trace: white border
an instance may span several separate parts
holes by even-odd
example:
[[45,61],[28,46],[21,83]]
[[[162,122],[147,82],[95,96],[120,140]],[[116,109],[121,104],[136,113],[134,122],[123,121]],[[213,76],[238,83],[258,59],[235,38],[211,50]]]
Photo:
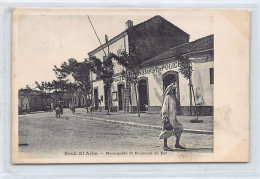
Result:
[[[64,178],[116,178],[199,178],[203,177],[208,178],[260,178],[260,130],[257,129],[260,127],[260,103],[258,91],[260,87],[259,79],[260,75],[259,65],[260,61],[260,54],[259,50],[260,44],[259,36],[260,14],[259,10],[260,6],[260,2],[251,0],[236,0],[206,1],[178,0],[170,1],[156,0],[148,1],[141,0],[120,2],[119,0],[109,1],[87,1],[79,0],[75,1],[69,0],[58,0],[22,1],[4,0],[0,2],[0,177],[15,178]],[[11,162],[11,23],[11,14],[12,8],[19,8],[17,7],[56,8],[65,7],[98,8],[114,7],[133,8],[196,8],[227,9],[247,9],[251,10],[251,28],[250,81],[250,163],[206,163],[194,164],[190,163],[176,164],[94,164],[38,165],[12,165]]]

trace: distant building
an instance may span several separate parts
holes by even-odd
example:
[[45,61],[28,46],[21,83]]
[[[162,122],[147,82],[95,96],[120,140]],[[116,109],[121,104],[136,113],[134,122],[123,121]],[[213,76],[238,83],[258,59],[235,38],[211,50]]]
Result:
[[42,95],[40,91],[27,89],[20,89],[18,92],[18,103],[19,109],[26,112],[30,112],[43,110],[44,106],[43,96]]
[[84,95],[80,92],[74,92],[71,99],[71,105],[75,107],[87,107],[87,100],[86,95]]
[[64,108],[68,108],[71,103],[74,107],[86,107],[87,103],[87,101],[84,95],[79,92],[69,93],[60,94],[58,93],[42,93],[41,91],[29,89],[20,89],[18,92],[18,102],[19,112],[27,112],[42,111],[46,109],[46,106],[50,106],[52,102],[55,109],[59,104]]

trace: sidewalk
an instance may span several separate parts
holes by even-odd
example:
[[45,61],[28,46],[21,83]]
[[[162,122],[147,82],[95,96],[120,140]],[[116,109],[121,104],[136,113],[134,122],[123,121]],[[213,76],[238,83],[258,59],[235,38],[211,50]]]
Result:
[[[159,114],[153,114],[141,113],[140,117],[139,118],[137,113],[131,113],[115,112],[111,112],[108,116],[105,111],[99,112],[95,112],[95,114],[91,114],[86,112],[86,110],[81,108],[77,108],[75,114],[75,115],[79,115],[81,117],[85,117],[91,119],[101,120],[109,122],[113,122],[135,126],[138,125],[161,129],[162,123],[161,124],[161,119]],[[203,122],[201,123],[190,123],[190,120],[195,118],[195,116],[177,116],[177,119],[182,123],[184,130],[184,132],[192,133],[207,134],[213,135],[213,116],[199,116],[199,120],[203,120]]]

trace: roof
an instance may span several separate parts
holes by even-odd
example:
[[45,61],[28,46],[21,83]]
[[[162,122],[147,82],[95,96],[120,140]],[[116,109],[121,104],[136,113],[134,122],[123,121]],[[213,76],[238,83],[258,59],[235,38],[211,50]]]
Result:
[[126,35],[126,31],[124,31],[122,32],[108,41],[108,42],[101,45],[87,54],[91,55],[90,56],[101,50],[106,47],[107,47],[107,44],[110,45],[119,39]]
[[[190,35],[178,27],[167,20],[159,15],[157,15],[147,20],[136,25],[131,28],[131,29],[134,28],[138,28],[138,27],[143,25],[147,23],[159,21],[160,22],[164,21],[165,22],[172,25],[175,29],[177,29],[183,33],[188,36],[190,36]],[[127,28],[126,31],[128,30]]]
[[42,92],[38,90],[28,89],[19,89],[18,92],[19,95],[25,95],[23,94],[30,95],[40,95],[41,93]]
[[90,56],[93,55],[104,48],[113,43],[119,39],[125,36],[130,31],[128,30],[133,30],[140,27],[140,26],[144,26],[143,25],[154,21],[158,21],[162,22],[163,21],[169,24],[170,24],[176,29],[180,31],[187,36],[191,36],[189,34],[185,32],[181,29],[173,24],[162,17],[158,15],[155,16],[145,21],[135,25],[134,26],[130,28],[125,30],[108,41],[108,42],[101,45],[95,49],[91,51],[88,53]]
[[207,36],[196,40],[179,46],[175,47],[160,54],[150,59],[143,62],[142,65],[142,66],[146,66],[153,63],[157,63],[160,61],[168,59],[172,57],[176,57],[176,56],[181,54],[182,55],[188,54],[205,51],[208,50],[213,50],[214,48],[214,34]]

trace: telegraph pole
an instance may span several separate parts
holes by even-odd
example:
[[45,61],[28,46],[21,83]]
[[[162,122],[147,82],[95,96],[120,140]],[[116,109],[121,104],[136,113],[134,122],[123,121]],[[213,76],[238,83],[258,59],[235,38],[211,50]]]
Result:
[[105,51],[99,38],[92,23],[89,16],[87,16],[92,27],[99,42],[105,55],[106,56],[107,56]]

